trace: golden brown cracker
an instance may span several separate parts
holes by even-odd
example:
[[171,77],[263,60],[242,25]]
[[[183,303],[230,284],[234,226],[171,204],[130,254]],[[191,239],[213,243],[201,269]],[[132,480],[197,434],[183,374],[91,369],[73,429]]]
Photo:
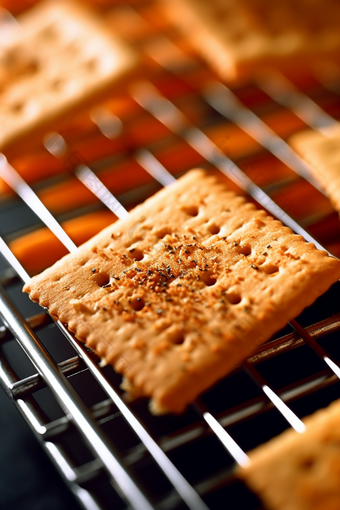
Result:
[[252,490],[258,494],[269,510],[338,510],[340,506],[340,490],[339,486],[340,468],[340,401],[336,401],[327,408],[319,411],[305,420],[307,428],[303,434],[299,434],[291,429],[265,444],[250,452],[250,464],[245,468],[239,468],[238,473]]
[[33,300],[46,307],[83,341],[125,376],[124,386],[134,395],[151,397],[154,412],[179,412],[200,393],[226,374],[262,343],[310,304],[340,277],[340,262],[306,242],[282,224],[231,191],[201,170],[194,170],[134,209],[126,219],[118,221],[86,243],[76,253],[68,255],[29,282],[24,289]]

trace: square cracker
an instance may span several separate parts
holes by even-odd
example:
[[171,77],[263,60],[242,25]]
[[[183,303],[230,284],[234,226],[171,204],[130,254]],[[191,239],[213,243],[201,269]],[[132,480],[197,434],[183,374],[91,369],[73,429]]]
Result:
[[4,150],[10,145],[17,145],[18,140],[37,130],[46,128],[56,120],[85,102],[102,98],[102,94],[107,90],[126,73],[136,67],[137,61],[135,53],[113,35],[105,30],[102,21],[80,4],[67,0],[43,1],[18,18],[20,27],[7,42],[0,47],[0,150]]
[[311,130],[307,130],[296,134],[291,137],[289,141],[290,145],[311,165],[311,169],[324,188],[336,210],[340,213],[340,124],[328,129],[327,135]]
[[248,467],[237,470],[239,475],[254,492],[258,494],[269,510],[338,510],[340,506],[340,489],[339,485],[340,471],[340,401],[338,400],[325,409],[318,411],[304,420],[307,428],[303,434],[299,434],[292,429],[286,431],[274,439],[252,451],[249,455],[251,461]]
[[321,2],[317,0],[280,0],[274,1],[264,0],[161,0],[165,5],[165,10],[175,24],[181,28],[194,46],[224,80],[235,80],[253,73],[262,67],[276,66],[282,69],[297,71],[310,65],[312,59],[320,59],[326,56],[336,56],[340,46],[340,34],[338,29],[340,21],[340,4],[332,0]]
[[152,397],[151,407],[154,412],[180,412],[200,393],[226,374],[290,319],[296,316],[340,277],[340,261],[319,250],[276,220],[232,192],[202,170],[194,170],[134,209],[126,219],[118,221],[81,246],[77,252],[68,255],[24,286],[32,299],[44,306],[90,347],[125,376],[124,386],[132,395]]

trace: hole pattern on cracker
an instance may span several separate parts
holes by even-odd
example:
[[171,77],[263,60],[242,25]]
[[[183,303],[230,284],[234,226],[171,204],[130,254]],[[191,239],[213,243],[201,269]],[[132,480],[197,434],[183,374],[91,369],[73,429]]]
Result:
[[242,300],[240,293],[236,292],[227,292],[225,295],[226,298],[230,304],[234,305],[239,304]]
[[264,270],[266,274],[271,275],[273,275],[279,272],[279,267],[275,264],[269,263],[265,263],[267,264],[262,265],[262,269]]
[[213,235],[217,235],[220,231],[220,227],[215,223],[208,223],[206,229]]
[[199,208],[195,205],[190,205],[186,206],[183,206],[181,207],[184,212],[188,215],[194,217],[198,215],[199,213]]
[[145,305],[144,301],[141,297],[137,297],[131,300],[131,304],[132,308],[136,311],[139,311],[143,309]]
[[312,457],[306,457],[300,460],[300,467],[304,470],[308,470],[312,469],[315,465],[316,459]]
[[131,247],[133,248],[128,249],[128,256],[135,261],[139,261],[143,260],[144,256],[144,255],[143,251],[137,248]]
[[214,275],[212,271],[204,271],[200,277],[200,278],[204,283],[205,285],[209,287],[215,285],[217,279]]
[[104,287],[110,283],[110,275],[104,272],[101,272],[97,273],[93,270],[91,271],[94,273],[93,278],[99,287]]

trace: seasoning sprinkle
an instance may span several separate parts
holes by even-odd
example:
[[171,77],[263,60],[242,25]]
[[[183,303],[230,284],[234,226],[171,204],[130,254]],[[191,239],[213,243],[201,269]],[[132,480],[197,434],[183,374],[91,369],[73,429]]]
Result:
[[257,265],[252,264],[251,267],[256,270],[260,269],[256,266]]

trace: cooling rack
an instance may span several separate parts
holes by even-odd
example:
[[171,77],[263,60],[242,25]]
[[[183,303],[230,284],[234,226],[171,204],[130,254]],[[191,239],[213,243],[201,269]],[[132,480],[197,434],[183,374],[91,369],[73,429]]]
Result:
[[339,218],[303,160],[285,143],[289,135],[308,126],[322,130],[340,116],[340,73],[334,63],[316,74],[288,79],[276,73],[261,81],[227,88],[187,47],[181,36],[169,26],[153,1],[103,2],[100,8],[107,24],[142,52],[145,68],[144,76],[128,85],[126,91],[60,125],[44,137],[39,147],[15,151],[0,158],[0,174],[11,186],[3,185],[0,212],[1,289],[0,378],[3,386],[51,458],[82,506],[87,509],[131,508],[138,509],[215,509],[224,508],[247,510],[263,508],[255,496],[234,476],[233,467],[248,462],[246,452],[291,426],[303,433],[303,417],[339,397],[339,347],[340,311],[339,282],[263,346],[259,347],[247,361],[195,401],[182,416],[151,416],[146,401],[127,402],[120,389],[120,376],[109,367],[102,367],[98,358],[37,306],[20,295],[22,281],[79,245],[87,236],[127,213],[129,209],[195,166],[206,168],[233,189],[255,201],[298,233],[336,256],[340,254]]

